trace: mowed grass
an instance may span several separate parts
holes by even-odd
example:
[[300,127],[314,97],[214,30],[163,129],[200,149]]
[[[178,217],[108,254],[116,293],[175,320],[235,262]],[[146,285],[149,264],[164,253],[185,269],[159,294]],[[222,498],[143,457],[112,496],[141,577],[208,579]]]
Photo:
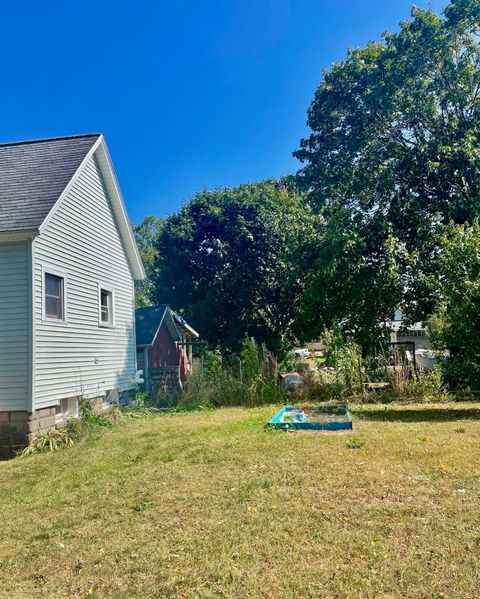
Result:
[[201,598],[205,597],[260,598],[476,598],[480,596],[480,404],[460,405],[367,408],[356,413],[353,433],[288,433],[266,430],[263,425],[276,411],[275,407],[252,410],[235,408],[133,421],[106,431],[100,437],[53,454],[44,454],[0,464],[0,598]]

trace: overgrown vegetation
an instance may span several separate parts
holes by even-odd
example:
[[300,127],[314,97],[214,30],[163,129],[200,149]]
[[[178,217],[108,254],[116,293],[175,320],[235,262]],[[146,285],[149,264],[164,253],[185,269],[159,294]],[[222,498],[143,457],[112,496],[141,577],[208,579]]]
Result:
[[304,391],[311,400],[325,400],[342,399],[355,403],[383,403],[403,401],[427,402],[436,401],[443,401],[454,396],[447,394],[447,388],[440,366],[427,370],[415,369],[413,361],[409,361],[405,353],[397,350],[387,352],[380,346],[376,356],[363,356],[359,345],[349,338],[342,335],[337,329],[325,335],[325,357],[314,367],[317,371],[317,376],[310,379],[314,382],[308,385]]
[[234,354],[223,358],[217,353],[207,351],[201,362],[196,363],[192,373],[187,379],[179,398],[178,404],[180,408],[200,406],[206,407],[233,406],[245,406],[250,407],[276,403],[284,399],[285,393],[278,384],[278,375],[276,361],[264,346],[258,346],[252,339],[244,339],[241,350],[238,355]]
[[[302,358],[290,352],[280,364],[264,346],[260,346],[251,339],[244,339],[241,351],[237,354],[222,355],[219,351],[203,351],[201,358],[194,361],[193,370],[180,390],[171,394],[146,395],[146,405],[179,410],[202,410],[225,406],[256,407],[278,402],[294,404],[305,402],[346,401],[354,403],[385,403],[398,401],[415,402],[443,401],[454,396],[448,394],[441,369],[437,367],[430,370],[416,369],[404,352],[379,353],[376,358],[362,356],[360,345],[337,329],[326,334],[323,340],[325,349],[322,357]],[[293,389],[284,386],[280,374],[287,371],[298,372],[304,384]]]
[[55,428],[39,434],[31,442],[22,452],[22,456],[26,457],[35,453],[46,451],[56,451],[64,447],[72,446],[74,443],[74,438],[70,430],[58,429]]
[[335,386],[333,390],[335,395],[343,397],[355,396],[362,392],[365,379],[363,372],[363,365],[361,349],[359,345],[351,339],[345,339],[342,335],[340,331],[337,329],[333,331],[327,331],[324,337],[325,348],[325,366],[333,369]]

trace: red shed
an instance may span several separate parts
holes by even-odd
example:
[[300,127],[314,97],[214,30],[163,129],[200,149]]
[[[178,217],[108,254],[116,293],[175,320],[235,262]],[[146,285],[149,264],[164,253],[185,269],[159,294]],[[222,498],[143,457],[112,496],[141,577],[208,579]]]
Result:
[[182,385],[192,367],[192,342],[200,337],[198,333],[167,305],[150,307],[141,308],[136,311],[137,361],[137,367],[144,371],[145,388],[155,392],[160,389],[166,391]]

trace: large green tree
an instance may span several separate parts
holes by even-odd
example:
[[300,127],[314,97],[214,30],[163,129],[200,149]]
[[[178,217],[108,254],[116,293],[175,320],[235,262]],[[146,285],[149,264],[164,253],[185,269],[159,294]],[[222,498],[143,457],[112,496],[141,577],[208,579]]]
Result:
[[292,325],[298,310],[298,300],[303,287],[303,276],[292,264],[293,252],[302,239],[311,234],[310,212],[292,182],[271,180],[257,183],[199,193],[177,213],[166,220],[158,238],[153,278],[154,298],[157,303],[168,303],[181,312],[211,345],[219,345],[234,350],[239,348],[243,338],[247,335],[277,351],[284,342],[292,338]]
[[480,390],[480,223],[476,221],[471,225],[448,225],[439,236],[439,246],[441,250],[438,255],[437,262],[438,275],[430,281],[432,287],[440,301],[434,314],[429,320],[428,325],[430,335],[435,347],[440,350],[447,348],[451,354],[443,363],[447,380],[455,386],[469,387],[475,390]]
[[304,320],[311,323],[326,301],[330,307],[326,320],[347,323],[355,316],[355,328],[365,330],[391,315],[396,304],[402,299],[412,315],[423,317],[434,308],[435,298],[422,283],[432,274],[438,249],[435,240],[439,229],[447,222],[470,222],[480,214],[480,85],[479,4],[477,0],[458,0],[451,3],[442,18],[429,10],[413,9],[411,19],[402,23],[398,32],[385,34],[381,42],[368,44],[366,48],[351,50],[345,60],[325,72],[308,112],[309,135],[295,154],[304,164],[298,179],[310,193],[311,201],[330,224],[324,235],[319,236],[315,264],[307,285]]
[[136,283],[136,306],[141,307],[146,306],[151,304],[152,288],[152,277],[155,260],[157,252],[156,247],[158,238],[163,226],[164,220],[163,218],[152,216],[147,216],[140,225],[134,226],[134,232],[137,244],[144,266],[146,274],[146,280]]
[[[346,334],[355,337],[366,352],[375,349],[381,337],[387,335],[383,321],[394,312],[395,307],[401,303],[402,273],[406,250],[387,230],[384,222],[372,222],[364,229],[353,214],[338,210],[329,212],[324,219],[315,219],[315,234],[298,248],[296,254],[296,267],[304,273],[304,289],[294,328],[298,338],[308,341],[320,337],[325,330],[338,327]],[[372,226],[377,226],[376,236]],[[380,235],[383,239],[379,244]]]

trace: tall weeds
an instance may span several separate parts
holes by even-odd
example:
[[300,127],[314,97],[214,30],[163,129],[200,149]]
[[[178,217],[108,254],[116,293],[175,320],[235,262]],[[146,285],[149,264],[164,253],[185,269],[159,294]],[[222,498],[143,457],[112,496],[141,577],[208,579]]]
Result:
[[[252,407],[275,403],[288,403],[332,401],[366,402],[415,401],[435,401],[445,399],[446,395],[440,371],[416,372],[401,351],[388,352],[364,359],[360,345],[345,337],[338,331],[331,331],[324,336],[325,352],[323,357],[317,364],[315,377],[310,370],[300,371],[306,385],[296,390],[293,395],[280,386],[277,362],[264,346],[258,345],[251,339],[245,339],[239,354],[222,355],[218,352],[207,351],[201,359],[194,362],[193,369],[179,394],[174,397],[160,398],[162,405],[170,407],[178,406],[182,410],[227,406],[243,406]],[[315,361],[311,359],[307,367],[315,369]]]
[[245,339],[240,354],[221,358],[217,353],[207,352],[203,359],[195,363],[193,369],[184,386],[179,398],[179,407],[196,406],[233,406],[240,405],[252,407],[284,400],[285,392],[278,386],[278,374],[276,370],[276,363],[264,346],[258,346],[252,339]]

